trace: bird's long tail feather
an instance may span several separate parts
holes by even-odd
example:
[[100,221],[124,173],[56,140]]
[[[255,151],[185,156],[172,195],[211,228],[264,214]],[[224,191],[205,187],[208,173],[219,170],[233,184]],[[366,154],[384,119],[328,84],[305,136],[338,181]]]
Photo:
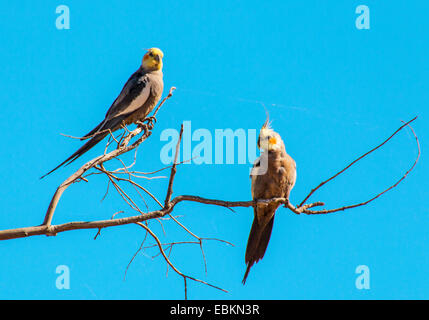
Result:
[[81,156],[89,150],[104,138],[104,137],[109,133],[105,132],[97,135],[87,142],[82,146],[74,153],[64,161],[56,167],[44,175],[39,179],[41,179],[53,172],[62,166],[66,164],[67,165],[71,163]]
[[99,142],[105,138],[109,133],[109,129],[114,132],[122,122],[127,115],[124,115],[119,117],[113,118],[108,121],[104,120],[80,140],[88,139],[90,135],[95,135],[80,148],[68,158],[56,167],[44,175],[39,179],[41,179],[48,175],[62,166],[70,164],[89,150]]
[[103,128],[106,122],[106,120],[104,120],[101,122],[93,129],[80,139],[81,140],[85,140],[92,137],[94,135]]
[[245,261],[247,265],[246,271],[242,281],[243,285],[246,283],[246,280],[250,270],[254,263],[256,263],[263,258],[265,253],[271,236],[274,220],[274,215],[265,227],[259,225],[256,215],[253,221],[247,245],[245,257]]

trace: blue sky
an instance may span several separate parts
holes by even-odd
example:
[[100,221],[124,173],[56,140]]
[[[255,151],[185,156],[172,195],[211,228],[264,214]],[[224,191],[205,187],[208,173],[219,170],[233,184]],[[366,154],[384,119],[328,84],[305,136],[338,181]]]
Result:
[[[0,3],[0,68],[3,145],[0,152],[1,199],[0,230],[41,224],[55,188],[81,165],[104,150],[100,144],[75,163],[42,180],[38,178],[62,161],[80,146],[80,142],[59,134],[83,135],[100,121],[130,75],[138,68],[145,48],[158,47],[164,51],[164,88],[177,87],[175,94],[160,111],[153,135],[139,149],[136,170],[149,171],[161,168],[160,151],[165,144],[159,137],[165,129],[179,129],[182,121],[191,121],[193,130],[201,128],[214,133],[216,129],[259,129],[265,119],[265,106],[289,153],[297,162],[298,180],[291,194],[291,202],[298,204],[313,187],[386,138],[404,121],[420,115],[413,125],[420,139],[422,154],[417,167],[399,186],[367,206],[340,213],[321,216],[297,216],[282,208],[278,210],[270,243],[265,258],[253,267],[245,287],[240,283],[245,270],[244,253],[253,215],[250,208],[237,208],[235,214],[224,208],[184,202],[174,210],[184,224],[200,237],[216,237],[232,242],[234,247],[214,241],[203,242],[208,269],[206,275],[199,246],[174,247],[171,259],[181,271],[227,289],[228,294],[190,281],[188,291],[189,299],[424,299],[429,297],[429,236],[428,211],[425,201],[428,197],[428,171],[425,153],[429,133],[427,124],[428,80],[428,3],[420,1],[267,1],[109,1],[46,1],[20,1]],[[135,258],[123,280],[127,265],[144,238],[143,229],[135,225],[107,228],[94,240],[95,230],[70,231],[51,237],[41,236],[0,242],[0,299],[183,299],[183,280],[170,270],[166,278],[166,263],[150,249]],[[384,147],[318,191],[311,199],[325,202],[328,208],[363,201],[395,182],[412,164],[417,154],[414,137],[405,129]],[[249,164],[221,165],[180,165],[175,181],[174,195],[190,194],[227,200],[250,200]],[[123,216],[135,214],[112,191],[102,203],[107,181],[98,178],[69,187],[59,204],[52,223],[109,219],[115,211],[124,210]],[[193,240],[172,222],[164,221],[165,237],[157,221],[149,224],[164,242]],[[370,30],[357,30],[355,8],[362,3],[370,8]],[[66,4],[70,10],[70,30],[57,30],[55,7]],[[355,268],[366,264],[370,271],[370,290],[357,290]],[[56,267],[64,264],[70,269],[70,290],[57,290]],[[141,183],[162,200],[165,196],[167,178]],[[157,209],[156,203],[147,199],[151,209]]]

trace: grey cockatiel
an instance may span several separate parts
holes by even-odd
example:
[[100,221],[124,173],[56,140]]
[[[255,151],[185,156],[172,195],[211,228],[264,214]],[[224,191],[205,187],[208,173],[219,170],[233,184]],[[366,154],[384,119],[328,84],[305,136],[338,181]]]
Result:
[[139,120],[144,120],[148,114],[152,111],[162,96],[163,88],[163,80],[162,65],[163,52],[157,48],[150,48],[142,59],[142,63],[138,70],[128,79],[121,92],[107,112],[104,120],[80,140],[91,139],[80,148],[62,163],[48,173],[41,177],[42,178],[54,171],[66,163],[71,163],[93,147],[107,135],[112,132],[121,128],[122,124],[127,125],[135,122]]
[[[271,129],[267,120],[260,131],[258,142],[258,146],[263,152],[261,156],[255,161],[251,174],[251,187],[252,197],[254,200],[275,198],[280,197],[289,198],[290,192],[294,186],[296,179],[296,166],[295,162],[286,152],[285,146],[279,134]],[[259,204],[254,210],[254,219],[249,236],[246,250],[245,259],[247,267],[242,283],[245,284],[248,274],[253,264],[263,258],[269,242],[273,226],[275,213],[280,204]]]

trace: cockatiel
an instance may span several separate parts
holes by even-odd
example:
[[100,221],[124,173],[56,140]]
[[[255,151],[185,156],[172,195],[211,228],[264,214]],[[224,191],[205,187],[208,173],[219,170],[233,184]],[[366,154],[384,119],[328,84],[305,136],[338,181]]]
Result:
[[108,134],[121,128],[122,125],[128,125],[135,122],[144,120],[147,116],[154,108],[162,96],[163,88],[163,79],[162,66],[163,52],[157,48],[152,48],[147,51],[142,60],[142,63],[138,70],[129,78],[118,97],[115,100],[107,112],[104,120],[80,140],[91,139],[80,148],[62,163],[48,173],[41,177],[42,178],[54,171],[63,165],[67,163],[69,164],[78,158],[102,140]]
[[[279,134],[270,128],[268,117],[260,132],[258,140],[258,147],[263,153],[254,163],[251,173],[251,191],[253,200],[268,199],[282,197],[289,199],[289,195],[295,184],[296,178],[296,166],[295,162],[286,152],[285,145]],[[266,251],[270,238],[273,226],[275,213],[280,204],[261,204],[254,208],[254,219],[249,236],[245,256],[245,260],[247,267],[242,283],[245,284],[248,274],[253,264],[262,259]]]

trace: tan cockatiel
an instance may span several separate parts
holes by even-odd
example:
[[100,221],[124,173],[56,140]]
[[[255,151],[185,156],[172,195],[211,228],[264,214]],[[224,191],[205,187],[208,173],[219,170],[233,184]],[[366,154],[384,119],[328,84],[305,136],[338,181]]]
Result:
[[128,125],[135,122],[144,120],[154,108],[162,96],[163,88],[163,75],[162,71],[163,63],[162,64],[163,52],[157,48],[152,48],[147,51],[142,60],[142,63],[138,70],[129,78],[118,97],[115,100],[107,112],[104,120],[80,140],[91,139],[80,148],[62,163],[48,173],[41,177],[42,178],[59,168],[64,164],[71,163],[93,147],[111,132],[118,130],[123,125]]
[[[254,163],[251,173],[251,191],[253,200],[268,199],[279,197],[289,198],[290,192],[294,186],[296,179],[296,166],[295,162],[286,152],[285,146],[279,134],[272,130],[267,119],[260,132],[258,140],[258,147],[263,153]],[[246,250],[245,259],[247,267],[242,283],[245,284],[248,274],[253,264],[263,258],[269,242],[273,226],[275,213],[280,204],[258,204],[254,211],[254,219],[249,236]]]

